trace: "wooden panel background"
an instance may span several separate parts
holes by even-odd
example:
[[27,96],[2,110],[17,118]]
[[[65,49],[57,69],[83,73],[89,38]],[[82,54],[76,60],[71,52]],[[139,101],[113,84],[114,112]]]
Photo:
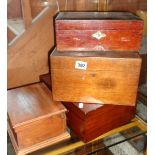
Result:
[[22,18],[22,11],[21,4],[21,0],[10,0],[7,5],[7,16],[8,20],[10,18]]
[[55,8],[53,7],[54,8],[49,8],[43,16],[38,20],[24,33],[15,41],[8,48],[8,68],[7,66],[8,74],[8,88],[18,87],[19,86],[31,83],[38,82],[39,80],[39,76],[41,75],[49,72],[48,59],[48,55],[49,51],[54,45],[54,41],[53,26],[52,17],[56,14],[57,10],[56,6]]
[[134,13],[136,13],[137,10],[142,10],[146,11],[147,9],[147,0],[57,0],[57,3],[58,1],[60,11],[109,11],[113,10],[118,11],[118,10],[123,11],[130,11]]
[[58,2],[60,11],[104,11],[106,7],[106,0],[57,0]]

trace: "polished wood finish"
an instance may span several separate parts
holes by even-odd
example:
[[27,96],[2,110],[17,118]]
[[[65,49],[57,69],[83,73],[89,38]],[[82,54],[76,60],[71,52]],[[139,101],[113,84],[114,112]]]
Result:
[[8,26],[7,29],[7,43],[8,43],[13,40],[16,36],[16,35]]
[[70,138],[70,136],[68,132],[64,132],[64,133],[55,137],[49,138],[49,139],[36,144],[26,148],[21,149],[20,147],[19,149],[19,147],[13,133],[13,130],[11,128],[9,123],[8,122],[7,127],[8,133],[10,137],[11,141],[15,151],[16,155],[23,155],[36,151],[49,146],[68,139]]
[[97,51],[103,50],[101,51],[136,51],[140,49],[142,36],[143,26],[143,21],[138,17],[130,13],[126,12],[62,12],[60,13],[59,13],[55,20],[56,38],[56,44],[57,50],[62,52],[65,51],[88,51],[92,50]]
[[[136,12],[138,9],[138,0],[129,0],[131,1],[127,0],[107,0],[108,11],[129,11],[135,13],[136,13]],[[139,3],[141,3],[140,1]]]
[[58,2],[60,12],[61,11],[92,11],[92,10],[94,11],[101,10],[101,7],[104,12],[103,8],[105,7],[103,7],[106,1],[106,0],[99,1],[91,0],[57,0]]
[[66,107],[68,109],[67,116],[67,120],[68,124],[74,132],[79,138],[85,142],[87,142],[101,135],[102,134],[127,123],[134,117],[135,111],[135,107],[133,106],[127,106],[113,105],[109,105],[93,104],[85,103],[83,106],[83,108],[79,108],[79,103],[71,103],[63,102],[63,103]]
[[40,76],[40,80],[42,83],[43,81],[45,85],[51,90],[52,90],[51,80],[51,76],[50,73],[45,74]]
[[39,76],[43,74],[45,74],[49,72],[48,59],[48,55],[49,51],[54,45],[54,34],[52,17],[56,14],[57,10],[56,4],[52,6],[46,9],[33,23],[29,29],[29,30],[25,31],[22,35],[11,42],[10,43],[8,47],[8,55],[7,68],[8,88],[12,88],[32,83],[40,81],[39,80]]
[[8,122],[10,126],[15,138],[17,142],[18,147],[21,149],[32,146],[33,145],[49,139],[50,138],[57,136],[65,132],[66,130],[66,121],[65,112],[66,110],[63,105],[59,102],[57,102],[53,101],[51,91],[42,83],[37,83],[39,84],[35,84],[10,90],[8,90],[7,94],[8,104],[7,102],[8,110],[7,108],[8,114]]
[[60,11],[94,11],[129,11],[135,13],[136,13],[137,10],[141,10],[146,11],[147,9],[147,0],[57,0],[58,2],[59,7]]
[[142,65],[140,74],[140,78],[139,85],[142,84],[148,83],[147,82],[147,54],[140,54],[140,56],[142,59]]
[[[136,96],[141,64],[141,60],[138,53],[134,52],[101,52],[103,51],[97,52],[57,52],[55,49],[50,58],[51,62],[51,74],[53,95],[53,99],[57,101],[75,102],[98,103],[106,104],[129,105],[135,105]],[[74,68],[77,61],[87,62],[87,66],[86,70],[78,69]]]
[[23,17],[25,28],[26,29],[30,27],[32,23],[32,18],[31,11],[30,0],[21,0],[22,5],[22,9]]
[[13,19],[20,18],[21,20],[22,16],[22,13],[21,0],[10,0],[7,5],[7,17],[8,19],[12,19],[15,18]]
[[107,0],[107,10],[110,11],[129,11],[135,13],[136,13],[137,10],[147,10],[147,0]]

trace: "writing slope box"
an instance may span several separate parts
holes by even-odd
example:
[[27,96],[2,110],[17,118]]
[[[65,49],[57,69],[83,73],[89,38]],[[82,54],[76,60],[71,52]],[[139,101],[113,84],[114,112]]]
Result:
[[143,30],[143,21],[138,17],[128,12],[60,12],[55,20],[56,38],[56,46],[57,50],[61,52],[68,51],[101,51],[99,50],[106,51],[136,51],[140,50]]
[[66,114],[67,116],[67,121],[69,126],[78,137],[85,142],[87,142],[113,129],[123,125],[129,122],[130,122],[131,119],[134,118],[135,112],[135,106],[128,106],[112,105],[108,105],[94,104],[84,103],[82,108],[79,107],[79,103],[71,103],[63,102],[63,103],[66,107],[68,111]]
[[56,101],[74,102],[97,103],[109,104],[120,105],[135,105],[136,98],[141,64],[141,59],[137,52],[110,52],[112,51],[105,52],[101,51],[85,52],[58,52],[54,50],[50,57],[51,65],[51,71],[52,87],[53,99]]
[[37,83],[39,84],[35,84],[10,90],[8,90],[7,95],[7,105],[8,119],[8,123],[14,135],[14,138],[19,149],[24,149],[31,146],[50,139],[60,135],[66,132],[66,115],[65,117],[66,108],[59,102],[57,102],[53,101],[51,91],[42,83]]

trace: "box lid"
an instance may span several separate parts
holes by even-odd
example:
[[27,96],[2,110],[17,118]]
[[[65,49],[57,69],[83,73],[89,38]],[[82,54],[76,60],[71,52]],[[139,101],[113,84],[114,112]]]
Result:
[[135,106],[130,106],[114,105],[106,105],[95,103],[83,103],[83,107],[80,107],[80,104],[82,103],[74,102],[63,102],[63,103],[69,111],[72,111],[75,115],[79,117],[83,120],[88,118],[89,117],[90,119],[92,115],[94,118],[95,114],[96,116],[102,114],[100,115],[104,115],[103,116],[109,113],[114,109],[119,109],[117,110],[124,109],[124,112],[128,112],[126,111],[131,110],[134,114],[135,108]]
[[55,20],[56,20],[56,29],[63,30],[80,30],[85,29],[89,30],[98,29],[113,29],[118,30],[116,29],[129,30],[142,30],[143,28],[143,20],[133,14],[129,12],[60,12],[57,16]]
[[61,12],[57,15],[56,20],[69,20],[67,19],[76,20],[90,20],[94,19],[98,20],[103,19],[109,20],[113,19],[120,20],[140,20],[140,18],[139,17],[134,15],[133,13],[127,12]]
[[[106,107],[110,106],[108,105],[106,105],[95,103],[87,103],[71,102],[63,102],[63,104],[68,110],[73,112],[74,114],[78,116],[83,120],[90,114],[95,112],[95,110],[99,109],[105,106]],[[80,108],[80,104],[83,104],[82,108],[81,106]],[[109,105],[111,106],[112,106],[114,105]]]
[[41,83],[36,83],[38,84],[33,84],[31,85],[18,88],[10,90],[7,91],[7,110],[9,119],[13,128],[17,128],[28,124],[38,120],[42,119],[55,115],[59,114],[66,111],[65,107],[60,103],[62,102],[57,102],[53,101],[51,91],[47,88],[45,84]]

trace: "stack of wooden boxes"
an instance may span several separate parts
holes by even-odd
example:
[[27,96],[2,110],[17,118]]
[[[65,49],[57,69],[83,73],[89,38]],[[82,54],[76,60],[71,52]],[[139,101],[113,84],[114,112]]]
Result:
[[56,101],[62,101],[68,110],[67,117],[68,124],[79,138],[86,142],[91,140],[100,135],[106,132],[129,122],[135,116],[135,105],[141,64],[141,60],[138,51],[140,50],[143,28],[143,21],[133,14],[126,12],[60,12],[55,20],[56,46],[50,57],[51,65],[51,71],[52,87],[53,99]]

